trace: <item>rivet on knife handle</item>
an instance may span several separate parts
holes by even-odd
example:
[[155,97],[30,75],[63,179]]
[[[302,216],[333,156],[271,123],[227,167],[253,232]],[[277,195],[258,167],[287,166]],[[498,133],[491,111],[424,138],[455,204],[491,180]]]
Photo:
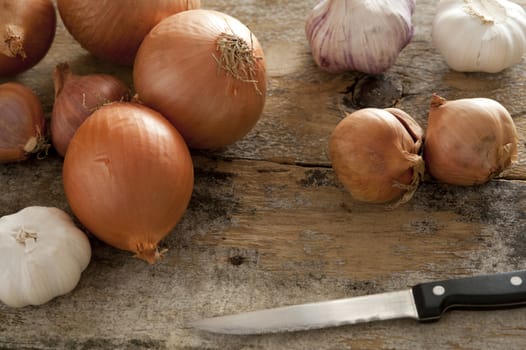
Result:
[[419,318],[419,320],[424,321],[438,319],[443,312],[452,307],[473,308],[494,308],[518,305],[526,303],[526,271],[515,271],[515,272],[487,275],[418,284],[412,288],[413,295]]

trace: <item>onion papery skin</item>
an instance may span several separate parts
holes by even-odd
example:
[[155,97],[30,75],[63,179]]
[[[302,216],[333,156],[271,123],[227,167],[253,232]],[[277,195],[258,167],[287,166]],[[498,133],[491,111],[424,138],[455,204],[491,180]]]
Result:
[[0,162],[12,162],[26,160],[30,154],[46,151],[48,147],[45,136],[46,126],[46,122],[41,102],[37,95],[28,87],[19,83],[13,82],[0,84]]
[[88,117],[97,109],[107,103],[119,101],[124,102],[130,100],[130,89],[119,79],[110,75],[102,74],[77,75],[72,72],[68,64],[60,64],[55,69],[53,76],[55,91],[55,98],[50,125],[52,143],[57,152],[63,157],[66,153],[69,143],[75,132],[84,121]]
[[381,109],[373,108],[364,108],[347,115],[335,128],[331,136],[329,144],[329,153],[333,168],[339,180],[355,199],[365,202],[376,203],[386,203],[396,201],[396,205],[401,204],[410,200],[417,188],[423,176],[425,168],[421,153],[423,130],[415,120],[402,110],[394,108]]
[[78,129],[71,141],[64,159],[63,172],[63,180],[66,197],[73,212],[84,226],[96,237],[114,247],[133,252],[140,258],[152,264],[160,257],[157,245],[177,224],[186,210],[193,188],[193,165],[189,151],[183,139],[174,127],[161,115],[145,106],[133,103],[116,102],[102,107],[92,114]]
[[[261,115],[264,107],[266,94],[266,67],[263,49],[254,34],[240,21],[226,14],[216,11],[200,9],[182,12],[164,19],[147,35],[138,52],[133,71],[134,85],[141,101],[155,109],[168,118],[183,136],[190,147],[196,149],[215,149],[227,146],[241,139],[255,126]],[[219,48],[219,41],[229,39],[243,46],[247,54],[235,69],[238,75],[227,72],[219,62],[227,57],[229,53],[222,53]]]
[[499,174],[517,160],[517,147],[518,137],[514,122],[506,108],[497,101],[486,98],[469,98],[448,101],[437,95],[433,95],[430,108],[425,138],[424,157],[428,173],[437,180],[444,183],[455,185],[466,186],[483,184]]
[[55,37],[57,19],[55,9],[51,0],[0,0],[0,76],[11,76],[30,69],[42,60],[49,50]]
[[179,12],[200,7],[200,0],[101,0],[97,1],[75,0],[57,0],[58,9],[65,26],[69,32],[82,47],[98,58],[115,63],[129,66],[133,64],[138,47],[149,31],[164,18]]

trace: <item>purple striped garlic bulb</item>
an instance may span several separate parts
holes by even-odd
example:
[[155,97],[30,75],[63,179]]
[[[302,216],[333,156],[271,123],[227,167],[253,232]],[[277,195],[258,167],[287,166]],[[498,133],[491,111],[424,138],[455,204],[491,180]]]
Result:
[[307,19],[305,29],[314,60],[319,67],[331,73],[339,73],[347,71],[356,71],[373,74],[384,72],[393,65],[402,49],[411,41],[413,34],[413,27],[411,19],[417,0],[321,0],[314,8]]

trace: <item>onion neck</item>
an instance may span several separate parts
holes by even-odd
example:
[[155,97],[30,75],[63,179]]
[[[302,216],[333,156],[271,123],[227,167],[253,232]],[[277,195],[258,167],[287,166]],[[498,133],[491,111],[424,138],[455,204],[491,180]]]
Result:
[[446,99],[442,97],[437,95],[438,94],[433,94],[431,100],[430,107],[433,108],[438,108],[440,107],[448,101]]
[[72,75],[72,71],[68,63],[61,63],[56,66],[56,67],[53,73],[53,77],[55,97],[59,95],[62,90],[67,79],[69,79]]
[[137,244],[136,254],[134,257],[144,260],[150,264],[154,264],[159,260],[163,258],[165,253],[166,253],[167,249],[160,250],[159,252],[158,247],[152,244]]
[[24,59],[27,57],[26,53],[24,49],[24,39],[25,35],[24,30],[20,27],[16,25],[10,24],[5,25],[2,34],[1,32],[2,37],[0,41],[0,53],[8,57],[14,58],[16,57]]
[[396,187],[406,191],[401,198],[390,207],[394,208],[409,201],[411,199],[418,188],[424,177],[425,171],[425,163],[422,157],[416,154],[408,154],[408,159],[412,164],[412,178],[411,183],[407,184],[408,185],[396,182],[392,186]]

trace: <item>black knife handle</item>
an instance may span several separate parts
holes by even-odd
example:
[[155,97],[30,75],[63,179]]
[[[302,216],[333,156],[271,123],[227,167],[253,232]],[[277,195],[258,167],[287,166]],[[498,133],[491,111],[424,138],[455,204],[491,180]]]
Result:
[[440,318],[441,314],[449,308],[459,307],[464,308],[490,308],[509,307],[526,303],[526,270],[512,272],[471,277],[418,284],[412,288],[414,298],[419,320],[424,321],[432,320]]

